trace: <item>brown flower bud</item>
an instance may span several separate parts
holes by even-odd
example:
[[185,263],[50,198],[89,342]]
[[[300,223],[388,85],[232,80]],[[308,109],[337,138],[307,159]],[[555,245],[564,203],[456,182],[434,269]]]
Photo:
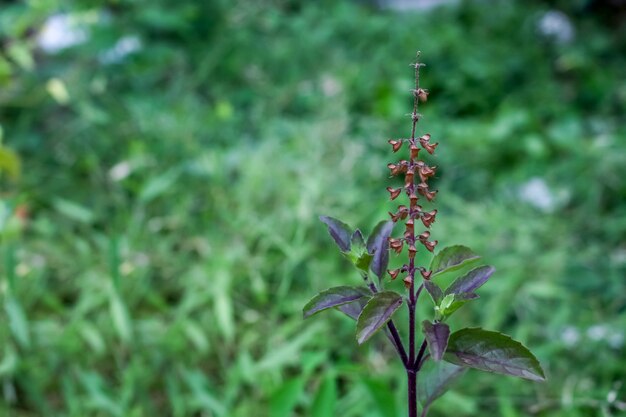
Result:
[[426,182],[428,178],[434,176],[436,167],[429,167],[425,165],[424,165],[419,168],[418,172],[420,177],[421,182]]
[[427,101],[428,95],[429,93],[425,90],[420,88],[416,90],[416,93],[420,101],[425,102]]
[[426,242],[422,242],[423,244],[426,248],[428,250],[431,252],[433,252],[435,247],[438,243],[438,241],[436,240],[434,241]]
[[403,220],[406,219],[407,216],[409,212],[408,208],[404,205],[399,205],[398,208],[398,214],[399,214],[401,219]]
[[406,186],[413,184],[414,178],[414,171],[412,168],[408,170],[405,176],[405,180]]
[[391,212],[388,212],[389,216],[390,214],[391,219],[394,223],[398,221],[400,217],[399,215]]
[[398,151],[402,146],[403,142],[402,140],[389,140],[388,142],[392,147],[392,149],[394,153]]
[[427,241],[430,236],[430,232],[428,231],[426,231],[424,232],[418,236],[418,239],[422,242],[423,242]]
[[410,158],[413,160],[417,158],[419,153],[420,149],[417,145],[414,144],[410,146]]
[[403,283],[404,282],[406,288],[409,289],[411,287],[412,283],[413,282],[411,277],[408,276],[403,279]]
[[419,199],[415,193],[411,193],[409,197],[411,207],[415,207],[417,204],[418,199]]
[[426,142],[427,143],[428,143],[431,137],[431,135],[427,133],[419,138],[419,141],[422,143]]
[[435,197],[438,192],[437,190],[433,190],[435,191],[430,191],[425,193],[424,195],[428,201],[432,201]]
[[405,224],[406,226],[406,231],[411,233],[411,237],[413,235],[414,231],[414,220],[412,219],[408,219]]
[[403,235],[405,240],[408,242],[412,240],[413,240],[413,233],[406,229]]
[[410,245],[408,251],[409,259],[414,259],[417,251],[416,247],[414,245]]
[[433,144],[432,144],[425,142],[420,141],[421,144],[423,148],[427,150],[428,153],[432,155],[434,153],[435,149],[438,145],[438,142]]
[[401,188],[395,189],[394,189],[391,187],[387,187],[386,189],[390,194],[390,199],[393,200],[397,198],[401,192],[402,190]]
[[421,268],[420,271],[421,274],[424,279],[429,280],[432,274],[432,271]]
[[395,269],[393,270],[387,270],[387,271],[390,276],[392,280],[395,280],[399,274],[400,273],[400,269]]
[[428,228],[435,222],[435,218],[437,213],[436,209],[430,212],[423,212],[421,215],[421,219],[424,226]]
[[400,239],[390,238],[388,240],[390,249],[394,251],[399,254],[402,250],[404,242]]

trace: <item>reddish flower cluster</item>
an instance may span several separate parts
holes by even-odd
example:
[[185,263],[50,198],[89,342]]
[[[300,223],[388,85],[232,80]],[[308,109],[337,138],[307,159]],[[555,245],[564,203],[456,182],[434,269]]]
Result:
[[402,252],[405,244],[408,248],[409,264],[388,272],[392,279],[396,279],[401,273],[408,273],[404,281],[407,287],[412,287],[415,272],[419,271],[424,279],[429,279],[432,272],[420,267],[415,267],[414,261],[417,250],[416,245],[421,243],[428,251],[433,252],[438,240],[429,240],[431,232],[427,230],[416,236],[415,231],[415,220],[420,220],[425,228],[430,228],[435,221],[437,210],[425,211],[418,203],[420,196],[431,202],[436,196],[438,190],[430,190],[428,182],[436,173],[436,166],[429,166],[423,161],[418,159],[419,153],[422,149],[432,155],[439,143],[431,143],[431,134],[425,134],[419,138],[415,137],[416,124],[422,116],[417,112],[418,102],[427,102],[428,92],[419,87],[419,68],[424,64],[414,63],[416,75],[416,88],[411,90],[414,96],[414,109],[410,116],[413,122],[411,138],[403,139],[393,139],[388,141],[394,153],[398,152],[406,142],[409,147],[409,159],[387,164],[392,176],[404,175],[404,186],[399,188],[386,187],[391,200],[395,200],[404,191],[408,197],[409,206],[399,205],[396,212],[389,213],[393,222],[405,221],[405,230],[401,238],[389,238],[389,248],[398,254]]

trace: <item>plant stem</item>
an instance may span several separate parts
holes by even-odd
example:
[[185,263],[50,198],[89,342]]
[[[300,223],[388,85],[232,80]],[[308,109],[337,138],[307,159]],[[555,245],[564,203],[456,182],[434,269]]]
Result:
[[[416,295],[415,286],[415,272],[416,272],[414,255],[409,257],[408,276],[410,277],[409,300],[408,304],[409,314],[409,350],[407,371],[408,397],[408,403],[409,417],[417,417],[417,394],[416,390],[417,372],[414,365],[415,361],[415,314],[417,297],[421,291],[423,284],[420,287]],[[417,93],[419,86],[419,70],[421,65],[419,62],[419,51],[417,55],[418,60],[415,64],[415,87],[412,120],[412,128],[410,141],[411,145],[415,144],[416,125],[418,121],[418,105],[419,99]],[[411,244],[415,244],[415,232],[411,230],[409,238]],[[415,186],[412,182],[408,191],[409,194],[415,192]],[[412,167],[415,162],[411,156],[410,164]]]
[[427,341],[425,340],[424,340],[420,348],[420,350],[415,361],[412,366],[415,371],[418,373],[421,367],[421,363],[425,353],[427,345]]
[[416,388],[417,376],[417,372],[412,369],[407,370],[408,388],[408,403],[409,417],[417,417],[417,395]]

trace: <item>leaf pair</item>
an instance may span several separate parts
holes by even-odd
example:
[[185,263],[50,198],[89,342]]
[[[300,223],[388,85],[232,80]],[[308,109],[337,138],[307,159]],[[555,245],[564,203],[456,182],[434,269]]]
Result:
[[347,224],[337,219],[327,216],[320,216],[320,220],[325,223],[331,236],[343,254],[360,270],[366,274],[369,268],[381,281],[388,266],[389,258],[388,246],[387,241],[393,229],[394,223],[390,221],[382,221],[377,224],[366,242],[360,230],[353,231]]
[[466,274],[454,281],[444,292],[433,280],[437,276],[447,273],[456,271],[479,262],[481,258],[466,247],[458,245],[445,248],[434,257],[430,267],[433,272],[431,279],[424,282],[425,288],[432,298],[435,305],[436,317],[437,320],[444,320],[448,317],[463,305],[469,301],[479,298],[474,292],[484,284],[496,270],[491,266],[481,266],[473,269]]

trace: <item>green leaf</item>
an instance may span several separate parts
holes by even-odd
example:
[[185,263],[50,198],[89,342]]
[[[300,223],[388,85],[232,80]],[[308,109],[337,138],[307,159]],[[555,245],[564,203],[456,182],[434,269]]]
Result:
[[466,372],[466,368],[441,361],[439,362],[428,362],[426,367],[422,369],[418,375],[417,388],[417,392],[418,398],[423,407],[428,407],[438,398],[446,392],[450,386],[455,381]]
[[[398,414],[394,392],[389,384],[379,378],[365,378],[363,382],[367,390],[375,408],[378,413],[373,410],[369,411],[374,411],[373,415],[378,415],[384,417],[397,417]],[[369,417],[372,414],[368,413]]]
[[448,325],[440,322],[431,323],[425,319],[422,323],[423,331],[427,342],[431,357],[436,361],[440,361],[445,353],[448,342],[448,339],[450,335],[450,330]]
[[444,297],[443,291],[442,290],[438,285],[433,282],[429,280],[425,280],[424,282],[424,286],[427,291],[431,297],[433,301],[436,306],[439,306],[442,301]]
[[367,249],[368,253],[372,254],[373,258],[370,266],[372,271],[377,276],[381,279],[383,278],[387,268],[389,260],[389,254],[388,239],[393,230],[394,224],[392,221],[381,221],[376,226],[367,240]]
[[351,242],[352,232],[350,227],[346,224],[337,219],[327,216],[319,216],[320,220],[326,224],[329,232],[331,236],[339,247],[342,252],[349,252],[351,247]]
[[367,274],[372,258],[372,254],[368,253],[364,239],[362,233],[357,229],[353,234],[351,238],[351,246],[349,251],[342,253],[363,273]]
[[327,376],[320,385],[312,404],[311,409],[308,415],[311,417],[326,417],[335,415],[335,412],[338,395],[337,385],[335,376]]
[[362,233],[359,229],[356,229],[352,235],[351,240],[351,245],[352,247],[356,247],[361,249],[365,249],[366,245],[365,240]]
[[354,302],[356,300],[369,295],[369,291],[361,287],[339,286],[328,289],[317,294],[303,307],[303,315],[305,319],[321,311],[331,308]]
[[480,260],[480,257],[467,247],[460,245],[456,245],[447,247],[438,252],[431,262],[429,269],[434,272],[431,279],[440,274],[457,270],[467,265]]
[[16,298],[9,294],[6,298],[4,307],[8,318],[8,326],[15,339],[20,346],[24,348],[30,347],[31,341],[29,323],[23,308]]
[[403,299],[401,295],[392,291],[384,291],[374,295],[368,302],[361,313],[357,321],[357,340],[359,344],[362,344],[370,338],[370,337],[384,326],[403,303]]
[[446,289],[445,294],[453,294],[472,293],[486,282],[495,271],[494,266],[481,266],[470,271],[465,275],[457,279]]
[[539,362],[533,354],[519,342],[514,340],[508,336],[497,332],[489,331],[478,328],[466,328],[453,333],[450,337],[447,350],[444,359],[454,364],[490,372],[514,376],[537,381],[545,381],[545,376]]
[[445,296],[444,300],[448,300],[444,309],[442,301],[442,305],[439,309],[440,316],[442,320],[448,317],[465,304],[470,301],[479,298],[478,294],[470,293],[463,293],[461,294],[449,294]]
[[271,395],[270,400],[269,408],[271,417],[290,417],[298,402],[298,401],[304,390],[306,380],[304,376],[299,376],[286,381]]

